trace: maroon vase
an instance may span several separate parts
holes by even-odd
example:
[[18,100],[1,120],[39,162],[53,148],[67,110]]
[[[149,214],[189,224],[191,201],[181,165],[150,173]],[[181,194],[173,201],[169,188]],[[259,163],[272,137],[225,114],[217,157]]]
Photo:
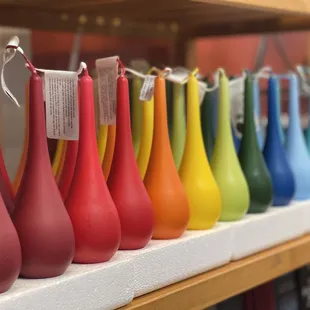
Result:
[[12,285],[17,278],[20,272],[22,260],[21,255],[21,249],[20,244],[17,233],[9,215],[5,205],[0,194],[0,293],[7,291]]
[[22,251],[22,266],[20,276],[28,278],[46,278],[61,275],[68,267],[72,261],[74,253],[74,235],[72,225],[69,217],[67,213],[53,174],[50,162],[47,143],[45,121],[43,95],[41,78],[35,73],[30,77],[29,98],[29,139],[27,159],[22,179],[16,199],[15,209],[12,216],[20,240]]

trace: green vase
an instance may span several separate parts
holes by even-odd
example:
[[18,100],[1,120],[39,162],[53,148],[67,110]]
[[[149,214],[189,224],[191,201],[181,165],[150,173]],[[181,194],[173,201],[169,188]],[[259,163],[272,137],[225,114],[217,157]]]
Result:
[[252,76],[248,76],[245,81],[244,113],[244,120],[243,135],[239,152],[239,160],[249,188],[250,198],[250,206],[248,212],[251,213],[260,213],[265,212],[272,202],[273,195],[271,178],[258,144],[258,142],[254,117],[254,105],[253,78]]
[[206,92],[204,99],[201,106],[201,124],[203,135],[204,145],[207,156],[209,161],[211,160],[212,155],[214,146],[213,121],[213,117],[214,113],[213,108],[215,97],[215,92]]
[[211,163],[211,168],[221,193],[222,203],[222,210],[220,218],[220,221],[235,221],[240,219],[247,213],[249,206],[249,192],[246,180],[243,174],[236,152],[232,135],[230,115],[230,93],[228,80],[223,70],[222,69],[220,79],[218,116],[217,133]]
[[172,113],[171,136],[171,146],[173,154],[175,164],[178,170],[180,167],[184,151],[185,146],[186,134],[186,128],[185,105],[185,98],[184,85],[179,84],[175,83],[173,86],[173,100]]

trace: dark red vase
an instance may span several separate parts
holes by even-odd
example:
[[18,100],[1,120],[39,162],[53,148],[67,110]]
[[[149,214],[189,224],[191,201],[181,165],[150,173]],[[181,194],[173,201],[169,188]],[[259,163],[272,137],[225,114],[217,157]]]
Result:
[[3,201],[10,215],[13,211],[15,207],[14,200],[14,196],[11,182],[10,181],[5,165],[2,152],[0,148],[0,192],[2,196]]
[[42,79],[34,72],[30,78],[29,129],[29,141],[27,159],[20,187],[16,199],[16,206],[12,216],[20,240],[22,251],[22,266],[20,276],[28,278],[43,278],[54,277],[63,274],[72,261],[74,253],[74,237],[72,225],[59,192],[52,170],[49,157],[46,134],[44,107],[42,85]]
[[21,249],[20,244],[17,233],[9,215],[5,205],[0,194],[0,294],[6,291],[10,288],[17,278],[20,272],[22,260],[21,255]]
[[101,168],[96,138],[93,90],[93,81],[86,70],[79,83],[80,104],[79,123],[80,121],[79,136],[79,143],[78,152],[73,179],[71,185],[68,196],[65,203],[73,225],[76,243],[75,251],[74,262],[79,263],[98,263],[108,261],[115,253],[119,247],[121,236],[120,223],[115,205],[108,190]]
[[117,120],[115,145],[113,159],[108,181],[108,186],[112,197],[118,212],[121,224],[121,231],[122,235],[120,249],[129,250],[138,249],[143,247],[148,243],[152,236],[153,230],[154,220],[152,204],[141,178],[135,157],[130,126],[130,115],[129,94],[128,81],[126,77],[120,76],[117,81]]

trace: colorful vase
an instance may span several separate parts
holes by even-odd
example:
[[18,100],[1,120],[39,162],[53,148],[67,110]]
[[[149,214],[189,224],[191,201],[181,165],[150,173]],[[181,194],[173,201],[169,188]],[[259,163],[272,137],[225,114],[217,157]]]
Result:
[[244,121],[243,134],[239,154],[239,160],[249,188],[250,198],[250,207],[248,211],[250,213],[258,213],[265,212],[272,203],[273,192],[272,191],[272,184],[270,176],[262,154],[259,148],[258,138],[256,130],[254,106],[254,80],[256,79],[251,76],[247,76],[245,83],[244,114]]
[[212,171],[221,193],[222,203],[222,210],[220,218],[221,221],[233,221],[241,219],[246,213],[249,207],[249,190],[238,159],[233,141],[230,114],[229,87],[228,80],[223,70],[221,70],[220,76],[219,97],[217,137],[216,136],[214,149],[211,164]]
[[79,143],[74,175],[68,196],[65,203],[73,225],[75,237],[75,249],[74,262],[79,263],[96,263],[108,261],[115,253],[119,247],[121,236],[120,224],[116,208],[108,189],[102,171],[97,146],[95,124],[93,86],[93,82],[86,69],[83,76],[79,82],[80,95],[79,106],[79,121],[80,125],[79,132]]
[[295,184],[295,191],[294,200],[304,200],[310,198],[310,159],[307,148],[301,125],[301,121],[299,105],[299,90],[297,77],[295,74],[291,73],[288,78],[289,80],[289,123],[286,142],[286,148],[288,161],[294,176]]
[[169,139],[167,117],[165,82],[164,77],[160,76],[155,79],[154,102],[154,132],[151,153],[147,170],[144,180],[145,186],[151,199],[155,217],[153,239],[168,239],[177,238],[181,236],[185,230],[189,219],[189,212],[188,201],[176,168],[173,157]]
[[295,183],[292,171],[289,165],[283,144],[281,140],[281,136],[279,126],[279,122],[278,118],[280,117],[278,108],[280,96],[279,94],[280,90],[278,77],[274,76],[271,76],[268,81],[268,123],[266,133],[264,151],[264,157],[271,177],[273,189],[273,206],[284,206],[289,204],[295,193]]
[[152,203],[145,188],[139,172],[135,156],[131,133],[130,120],[129,91],[127,78],[122,74],[117,81],[117,116],[116,135],[114,152],[112,164],[107,184],[111,195],[117,209],[121,226],[121,238],[120,249],[130,250],[142,248],[148,243],[152,236],[153,230],[153,214]]
[[205,152],[200,121],[200,112],[198,86],[197,80],[195,76],[191,74],[188,81],[187,88],[187,128],[185,148],[179,172],[180,177],[188,199],[190,212],[190,217],[188,225],[188,229],[196,229],[194,230],[207,229],[213,227],[219,218],[221,211],[221,199],[220,192],[212,174],[207,157]]

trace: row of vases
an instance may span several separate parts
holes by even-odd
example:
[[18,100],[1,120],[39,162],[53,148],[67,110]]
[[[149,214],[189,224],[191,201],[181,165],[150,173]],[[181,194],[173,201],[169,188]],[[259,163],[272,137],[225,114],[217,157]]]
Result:
[[[138,145],[132,142],[128,81],[122,73],[117,82],[117,117],[116,126],[100,126],[98,140],[96,134],[93,89],[93,82],[86,69],[79,81],[79,141],[66,141],[61,162],[62,169],[55,178],[50,162],[46,137],[42,81],[34,70],[29,82],[29,99],[27,112],[28,128],[23,166],[18,175],[20,179],[16,195],[11,191],[4,165],[1,160],[1,192],[3,200],[0,206],[1,217],[0,240],[0,292],[6,291],[19,275],[26,278],[43,278],[57,276],[65,272],[72,261],[76,263],[96,263],[108,261],[118,249],[132,250],[145,247],[150,239],[167,239],[178,238],[187,229],[210,229],[220,219],[226,221],[241,219],[249,208],[254,212],[264,212],[273,200],[276,205],[289,203],[295,191],[295,182],[286,159],[277,124],[276,78],[269,79],[269,119],[264,153],[268,171],[258,146],[253,118],[253,79],[249,74],[245,83],[245,128],[238,159],[233,142],[230,119],[229,83],[225,73],[221,72],[219,94],[218,125],[210,167],[206,154],[200,118],[197,79],[191,73],[187,86],[187,121],[184,151],[177,156],[171,149],[168,129],[165,80],[160,74],[155,80],[154,101],[143,103],[143,124],[135,130],[141,134]],[[182,101],[176,90],[174,108],[181,109]],[[180,165],[179,170],[175,162],[177,157]],[[172,139],[172,145],[179,143]]]

